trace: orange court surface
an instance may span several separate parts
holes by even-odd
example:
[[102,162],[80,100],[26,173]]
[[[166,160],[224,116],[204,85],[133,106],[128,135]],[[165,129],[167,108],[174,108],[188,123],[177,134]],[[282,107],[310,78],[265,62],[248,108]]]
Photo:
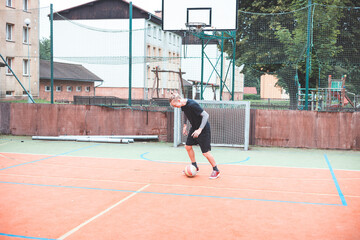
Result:
[[210,239],[293,240],[360,240],[360,153],[355,151],[322,150],[250,147],[249,151],[233,148],[214,147],[212,151],[222,175],[217,179],[210,181],[211,166],[201,154],[200,150],[195,148],[200,171],[194,178],[183,176],[182,171],[189,161],[184,147],[174,148],[171,143],[139,142],[124,144],[32,140],[31,137],[0,136],[0,240],[29,239],[105,240],[140,239]]

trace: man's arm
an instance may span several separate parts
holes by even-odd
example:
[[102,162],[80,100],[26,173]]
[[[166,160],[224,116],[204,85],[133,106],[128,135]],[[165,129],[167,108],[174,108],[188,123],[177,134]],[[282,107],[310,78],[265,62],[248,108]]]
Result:
[[184,118],[183,116],[184,121],[183,130],[183,135],[186,136],[187,134],[187,120],[188,120],[186,115],[184,114],[183,113]]
[[205,111],[203,111],[200,115],[202,116],[202,120],[199,128],[193,132],[192,137],[196,138],[201,134],[202,130],[205,126],[208,120],[209,116],[209,114]]

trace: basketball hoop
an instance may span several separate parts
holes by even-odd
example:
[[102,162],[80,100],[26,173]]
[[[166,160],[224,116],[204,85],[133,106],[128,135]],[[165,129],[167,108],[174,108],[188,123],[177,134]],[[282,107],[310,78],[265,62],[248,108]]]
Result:
[[190,32],[195,32],[199,33],[203,31],[203,30],[206,25],[206,23],[200,22],[189,22],[185,24],[187,28],[188,28]]

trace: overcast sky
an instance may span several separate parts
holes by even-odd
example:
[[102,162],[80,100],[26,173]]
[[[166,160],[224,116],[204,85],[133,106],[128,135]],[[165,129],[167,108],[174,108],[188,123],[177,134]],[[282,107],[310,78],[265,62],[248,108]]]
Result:
[[[85,3],[95,1],[93,0],[40,0],[40,5],[41,7],[45,7],[50,6],[51,2],[53,4],[54,10],[54,11],[58,11],[62,10],[76,6],[81,5]],[[161,10],[162,6],[162,0],[132,0],[133,5],[135,5],[148,11],[149,12],[153,13],[157,10]]]

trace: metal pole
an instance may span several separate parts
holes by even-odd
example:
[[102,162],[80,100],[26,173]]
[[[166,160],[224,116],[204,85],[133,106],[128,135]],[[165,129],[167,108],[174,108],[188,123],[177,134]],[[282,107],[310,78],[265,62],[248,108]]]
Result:
[[200,98],[201,100],[205,99],[203,97],[203,86],[204,70],[204,41],[205,40],[201,39],[202,43],[201,64],[201,93]]
[[53,4],[50,4],[50,61],[51,69],[50,67],[51,75],[50,74],[51,82],[51,104],[55,103],[54,102],[53,89],[54,82],[53,71]]
[[131,106],[131,100],[132,82],[132,3],[130,0],[129,7],[129,90],[128,105]]
[[[31,73],[30,68],[30,52],[29,48],[30,44],[29,39],[30,41],[29,24],[27,24],[27,36],[28,52],[28,76],[29,86],[28,90],[30,96],[31,94],[31,76],[30,71]],[[32,101],[29,96],[28,99],[28,103],[32,103]]]
[[306,79],[305,88],[306,86],[305,93],[305,110],[308,110],[308,102],[309,84],[310,67],[310,57],[311,39],[310,33],[311,21],[311,9],[312,1],[310,0],[308,0],[308,9],[307,34],[307,49],[306,68]]
[[223,86],[223,58],[224,42],[224,32],[222,32],[221,45],[221,63],[220,70],[221,68],[220,73],[220,101],[222,100]]
[[[1,54],[0,53],[0,57],[3,61],[6,66],[11,72],[22,88],[27,94],[30,99],[31,99],[32,103],[36,103],[35,102],[32,97],[28,92],[21,82],[11,68]],[[1,65],[0,65],[1,68],[3,66]]]
[[232,31],[233,41],[233,55],[232,60],[233,66],[231,67],[233,67],[232,71],[233,69],[232,80],[232,95],[231,100],[234,101],[235,87],[235,63],[236,47],[236,32],[234,31]]

